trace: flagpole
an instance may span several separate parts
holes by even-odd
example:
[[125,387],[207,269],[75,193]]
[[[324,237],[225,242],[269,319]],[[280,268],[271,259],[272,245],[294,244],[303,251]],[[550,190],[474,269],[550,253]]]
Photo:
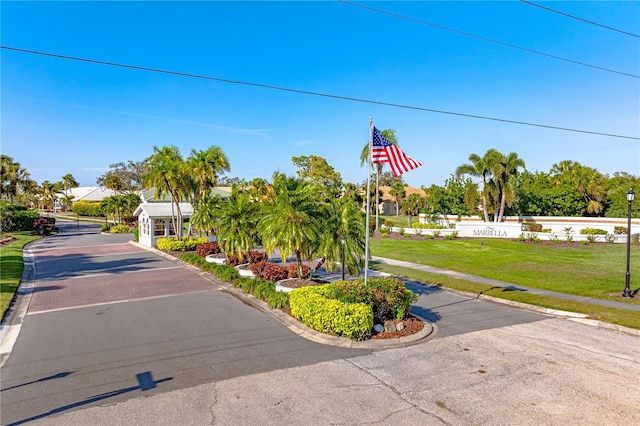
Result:
[[370,187],[371,174],[372,158],[372,151],[373,129],[372,119],[370,116],[370,121],[369,138],[368,142],[369,146],[368,162],[367,167],[367,185],[366,190],[367,194],[366,215],[366,225],[365,248],[364,282],[365,286],[367,285],[369,262],[369,252],[370,218],[370,204],[371,200]]

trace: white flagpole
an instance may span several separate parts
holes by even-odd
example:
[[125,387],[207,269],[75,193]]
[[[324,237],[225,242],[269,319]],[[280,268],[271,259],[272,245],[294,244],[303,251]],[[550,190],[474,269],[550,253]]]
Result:
[[373,130],[372,118],[370,116],[369,142],[368,140],[369,147],[369,151],[367,169],[367,185],[366,190],[367,194],[366,215],[366,225],[365,248],[364,283],[366,287],[367,284],[368,275],[369,259],[369,252],[370,218],[370,198],[371,200],[370,187],[371,170],[372,160],[372,152]]

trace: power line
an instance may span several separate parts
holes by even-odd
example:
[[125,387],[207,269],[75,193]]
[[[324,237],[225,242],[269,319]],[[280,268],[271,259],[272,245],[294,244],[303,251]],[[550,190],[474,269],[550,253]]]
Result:
[[448,111],[394,103],[316,92],[252,82],[241,81],[162,69],[99,60],[31,50],[1,45],[1,49],[36,55],[109,66],[178,76],[232,84],[249,86],[300,94],[343,100],[364,103],[400,108],[435,113],[471,118],[542,128],[626,139],[640,140],[640,137],[629,136],[547,125],[507,119]]
[[359,4],[343,0],[337,0],[341,3],[357,7],[378,13],[424,25],[470,37],[489,42],[512,48],[543,56],[571,63],[596,69],[617,74],[635,78],[640,78],[640,75],[637,75],[615,70],[570,59],[542,52],[485,37],[443,26],[414,18]]
[[524,0],[519,0],[526,4],[540,8],[548,11],[568,17],[574,19],[597,26],[617,32],[638,38],[640,38],[640,35],[628,32],[611,27],[588,20],[572,15],[538,4]]

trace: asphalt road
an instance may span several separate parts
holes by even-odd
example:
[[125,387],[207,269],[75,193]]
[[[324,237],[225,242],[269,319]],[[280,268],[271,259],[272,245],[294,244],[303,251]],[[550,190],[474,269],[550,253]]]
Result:
[[[11,354],[2,369],[1,418],[2,425],[28,423],[64,425],[75,424],[354,424],[358,423],[395,424],[629,424],[638,418],[630,404],[637,400],[640,390],[632,377],[640,372],[638,338],[521,310],[414,283],[407,285],[421,295],[413,311],[435,323],[436,331],[432,339],[409,348],[373,351],[329,346],[303,339],[270,316],[232,296],[221,286],[173,262],[127,243],[131,236],[98,234],[95,227],[67,224],[57,236],[41,240],[30,247],[34,259],[31,279],[25,284],[32,300]],[[602,405],[616,410],[612,413],[603,412]]]

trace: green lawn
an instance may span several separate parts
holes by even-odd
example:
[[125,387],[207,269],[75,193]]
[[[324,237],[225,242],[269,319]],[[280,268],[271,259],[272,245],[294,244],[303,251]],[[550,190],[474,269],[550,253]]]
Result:
[[[0,319],[4,316],[19,285],[23,269],[23,259],[22,250],[25,245],[30,242],[42,237],[34,235],[30,232],[15,232],[10,234],[18,239],[13,242],[0,246]],[[3,237],[9,236],[4,234]]]
[[[530,287],[598,298],[619,300],[631,303],[640,303],[640,297],[630,300],[619,297],[624,289],[626,260],[626,244],[548,245],[527,243],[498,239],[413,240],[373,239],[370,242],[372,255],[402,260],[444,268]],[[631,290],[637,290],[640,286],[640,245],[631,245]]]

